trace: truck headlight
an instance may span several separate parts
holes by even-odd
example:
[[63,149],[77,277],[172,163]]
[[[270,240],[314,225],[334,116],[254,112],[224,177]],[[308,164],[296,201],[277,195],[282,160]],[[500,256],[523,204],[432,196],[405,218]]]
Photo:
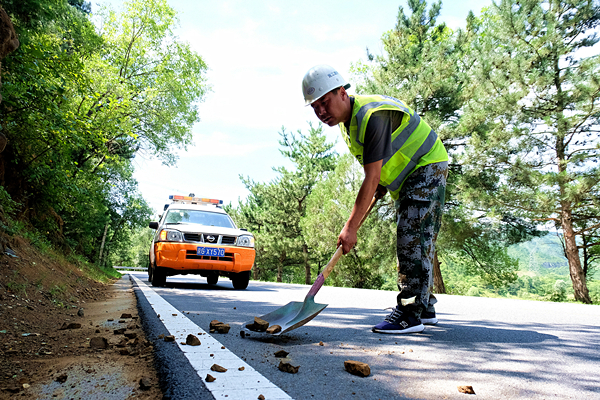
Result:
[[183,241],[183,237],[180,231],[165,229],[163,229],[160,233],[159,237],[161,241],[166,241],[181,242]]
[[249,235],[242,235],[244,236],[239,236],[237,239],[237,246],[244,247],[254,247],[254,237]]

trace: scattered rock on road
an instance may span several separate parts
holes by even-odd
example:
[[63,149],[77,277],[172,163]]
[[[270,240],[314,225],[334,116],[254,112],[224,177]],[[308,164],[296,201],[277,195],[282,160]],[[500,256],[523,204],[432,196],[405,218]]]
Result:
[[165,342],[173,342],[175,341],[175,337],[172,335],[168,335],[170,336],[165,336],[164,339]]
[[213,375],[207,374],[206,378],[205,379],[206,382],[212,382],[216,380],[217,379],[212,376]]
[[254,322],[250,324],[247,324],[246,327],[247,328],[252,331],[259,332],[265,332],[269,326],[268,322],[258,317],[254,317]]
[[275,357],[282,358],[286,358],[289,353],[283,350],[280,350],[274,353]]
[[270,334],[275,334],[281,332],[282,329],[280,325],[272,325],[266,329],[266,332]]
[[227,369],[217,364],[213,364],[211,367],[211,370],[217,372],[223,373],[227,371]]
[[298,372],[300,366],[293,366],[288,362],[281,361],[278,367],[278,369],[284,372],[290,373],[294,374]]
[[465,386],[459,386],[457,387],[459,392],[467,394],[475,394],[473,387],[471,386],[463,385]]
[[199,346],[201,343],[199,339],[194,335],[189,333],[186,339],[186,344],[188,345],[195,346]]
[[354,375],[362,377],[366,377],[370,375],[370,368],[368,364],[357,361],[349,360],[344,362],[344,366],[347,372]]
[[226,334],[228,333],[230,329],[230,325],[224,323],[217,320],[212,320],[209,325],[210,333],[218,332],[216,333]]

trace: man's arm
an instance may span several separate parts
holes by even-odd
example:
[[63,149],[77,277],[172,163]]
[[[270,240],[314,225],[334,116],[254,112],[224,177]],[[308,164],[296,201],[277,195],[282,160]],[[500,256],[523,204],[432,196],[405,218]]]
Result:
[[365,164],[364,167],[365,177],[357,196],[353,209],[349,218],[341,232],[338,238],[337,246],[342,245],[343,254],[346,254],[353,248],[357,241],[357,232],[358,226],[366,211],[367,211],[377,189],[380,179],[383,160]]

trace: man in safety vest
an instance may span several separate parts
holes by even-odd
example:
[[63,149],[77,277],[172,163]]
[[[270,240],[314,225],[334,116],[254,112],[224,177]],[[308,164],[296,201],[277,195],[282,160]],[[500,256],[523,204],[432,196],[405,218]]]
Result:
[[364,168],[365,177],[359,191],[351,214],[338,238],[344,254],[348,253],[357,242],[357,228],[376,191],[387,190],[395,201],[397,217],[398,294],[397,304],[389,316],[371,329],[376,333],[411,333],[424,331],[424,324],[437,324],[434,306],[436,298],[431,294],[434,247],[441,222],[448,168],[448,155],[436,133],[411,109],[403,102],[388,96],[376,95],[349,95],[346,91],[350,86],[335,69],[327,65],[318,65],[308,70],[301,84],[306,105],[311,105],[320,121],[330,126],[339,125],[343,137],[350,151]]

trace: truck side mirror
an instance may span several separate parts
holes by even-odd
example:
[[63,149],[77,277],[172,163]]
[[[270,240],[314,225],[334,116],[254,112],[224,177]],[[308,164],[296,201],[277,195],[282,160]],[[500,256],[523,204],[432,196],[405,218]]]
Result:
[[154,229],[154,230],[158,229],[159,223],[157,222],[150,222],[149,224],[149,228]]

